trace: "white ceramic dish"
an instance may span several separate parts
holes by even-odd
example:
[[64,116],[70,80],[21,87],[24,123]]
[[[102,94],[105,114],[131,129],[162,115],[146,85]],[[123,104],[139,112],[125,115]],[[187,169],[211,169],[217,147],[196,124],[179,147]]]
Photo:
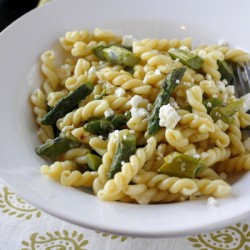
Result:
[[[180,203],[156,205],[145,205],[125,204],[114,202],[104,202],[83,190],[65,187],[40,175],[40,166],[43,161],[35,154],[34,149],[38,142],[35,131],[35,127],[28,99],[29,94],[40,84],[38,69],[38,60],[41,53],[54,46],[58,38],[64,35],[66,31],[77,29],[87,29],[92,30],[96,27],[113,30],[122,34],[132,34],[138,38],[150,37],[161,38],[183,38],[189,36],[193,36],[195,44],[205,43],[214,44],[223,39],[246,50],[250,50],[250,33],[246,32],[250,17],[248,12],[250,5],[248,0],[223,0],[219,1],[203,0],[176,1],[158,0],[152,1],[138,0],[134,1],[110,0],[101,1],[95,0],[55,0],[43,7],[35,9],[18,20],[0,34],[0,80],[1,84],[0,101],[1,128],[0,133],[1,142],[0,147],[0,180],[28,202],[50,214],[72,223],[91,228],[118,234],[151,237],[190,235],[196,233],[213,230],[238,221],[250,215],[250,193],[248,189],[250,181],[250,174],[247,173],[233,184],[232,195],[227,198],[219,200],[217,207],[208,207],[206,200],[184,202]],[[239,12],[236,19],[236,10]]]

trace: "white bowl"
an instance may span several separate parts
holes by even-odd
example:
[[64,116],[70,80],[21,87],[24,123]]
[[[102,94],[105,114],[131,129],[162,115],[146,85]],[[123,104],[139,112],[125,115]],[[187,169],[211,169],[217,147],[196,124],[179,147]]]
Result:
[[40,83],[38,62],[40,54],[44,51],[55,46],[59,37],[63,36],[65,32],[77,29],[85,29],[92,30],[97,27],[105,29],[110,29],[121,34],[131,34],[138,38],[150,37],[155,38],[183,38],[189,36],[193,37],[194,44],[215,44],[221,39],[230,42],[231,46],[236,46],[250,50],[250,34],[247,30],[250,17],[248,12],[250,5],[247,0],[222,0],[218,1],[204,0],[175,1],[159,0],[152,1],[138,0],[129,1],[115,0],[98,1],[94,0],[55,0],[43,7],[33,10],[16,21],[2,32],[0,36],[0,80],[1,84],[0,101],[1,113],[0,148],[0,180],[20,196],[38,208],[64,220],[85,227],[118,234],[149,237],[178,236],[209,231],[234,223],[250,215],[250,191],[249,193],[250,174],[246,173],[232,185],[232,196],[218,200],[218,205],[214,207],[207,206],[207,200],[190,201],[178,203],[155,205],[147,205],[127,204],[115,202],[104,202],[83,189],[65,187],[40,175],[40,165],[45,162],[35,154],[34,149],[39,143],[36,136],[34,120],[28,99],[30,94]]

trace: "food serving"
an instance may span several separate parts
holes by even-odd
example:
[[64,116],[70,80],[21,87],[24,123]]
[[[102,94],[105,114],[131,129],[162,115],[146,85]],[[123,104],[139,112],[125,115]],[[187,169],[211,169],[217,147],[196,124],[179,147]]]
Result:
[[64,59],[58,63],[58,55],[52,50],[45,51],[41,56],[41,68],[44,78],[42,85],[31,94],[30,99],[38,128],[38,134],[41,144],[35,149],[38,155],[48,160],[48,164],[41,167],[42,174],[54,179],[67,186],[89,186],[100,199],[110,201],[135,202],[141,204],[162,203],[207,197],[226,197],[230,192],[231,188],[226,179],[232,172],[250,170],[250,140],[243,130],[250,125],[250,116],[247,112],[248,95],[241,98],[236,97],[233,84],[234,79],[233,64],[249,62],[250,56],[246,51],[224,45],[202,45],[192,49],[192,39],[167,39],[147,38],[138,40],[130,35],[119,36],[114,33],[96,28],[93,32],[85,30],[67,32],[59,41],[64,51],[59,57]]

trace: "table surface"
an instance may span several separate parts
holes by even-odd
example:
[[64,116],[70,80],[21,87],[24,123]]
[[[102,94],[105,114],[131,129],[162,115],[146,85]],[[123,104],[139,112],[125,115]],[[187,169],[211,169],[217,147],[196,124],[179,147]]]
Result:
[[[0,232],[2,232],[0,249],[11,250],[20,249],[25,250],[52,249],[83,250],[81,249],[96,250],[118,250],[128,250],[161,250],[165,249],[172,250],[190,250],[194,249],[205,250],[242,250],[250,250],[250,219],[238,223],[229,227],[212,232],[185,237],[175,238],[164,238],[156,239],[128,237],[94,231],[65,222],[49,215],[32,206],[19,197],[8,188],[0,183]],[[0,31],[17,18],[23,14],[39,5],[43,4],[49,0],[27,0],[22,3],[22,7],[18,1],[10,0],[0,0]]]

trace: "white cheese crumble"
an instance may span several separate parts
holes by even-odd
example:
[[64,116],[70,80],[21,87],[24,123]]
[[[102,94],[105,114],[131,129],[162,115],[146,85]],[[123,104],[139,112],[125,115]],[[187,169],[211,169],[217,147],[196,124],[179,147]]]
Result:
[[217,86],[220,92],[225,93],[226,91],[225,83],[222,81],[218,81],[217,84]]
[[200,154],[197,154],[193,155],[193,158],[198,159],[200,159]]
[[148,112],[145,108],[132,107],[130,111],[131,113],[131,117],[139,117],[137,116],[141,117],[145,117],[148,116],[149,113]]
[[228,96],[233,96],[235,93],[235,87],[233,85],[230,85],[226,86],[226,88]]
[[139,104],[143,103],[143,98],[141,96],[137,95],[133,96],[130,100],[129,103],[132,107],[136,107],[140,105]]
[[104,112],[104,116],[107,117],[113,116],[115,114],[113,110],[110,108],[109,108]]
[[217,205],[217,200],[215,198],[211,197],[209,197],[207,201],[207,205],[210,206],[214,207],[215,206]]
[[179,47],[179,49],[187,51],[191,51],[190,50],[187,46],[183,45]]
[[222,39],[218,41],[218,45],[221,46],[229,46],[229,43],[226,41]]
[[123,88],[119,87],[115,90],[115,91],[114,95],[118,97],[120,97],[124,95],[125,94],[125,90]]
[[160,108],[159,117],[160,119],[159,124],[161,127],[165,127],[169,129],[174,129],[181,118],[176,111],[174,107],[171,106],[171,104],[166,104],[168,105],[164,105]]
[[206,106],[208,107],[212,107],[212,103],[211,102],[207,102]]
[[155,71],[155,75],[161,75],[161,73],[160,69],[156,69]]
[[132,46],[134,41],[136,41],[136,38],[131,35],[124,35],[122,38],[122,45],[127,47],[131,47]]
[[94,74],[96,72],[96,68],[97,67],[93,66],[89,69],[88,73],[90,74]]
[[246,113],[250,108],[250,93],[249,93],[245,95],[240,98],[244,100],[243,109]]
[[182,172],[186,171],[186,164],[187,163],[183,162],[180,167]]
[[207,56],[207,52],[204,50],[202,49],[198,51],[198,57],[199,55],[202,59],[203,58]]

